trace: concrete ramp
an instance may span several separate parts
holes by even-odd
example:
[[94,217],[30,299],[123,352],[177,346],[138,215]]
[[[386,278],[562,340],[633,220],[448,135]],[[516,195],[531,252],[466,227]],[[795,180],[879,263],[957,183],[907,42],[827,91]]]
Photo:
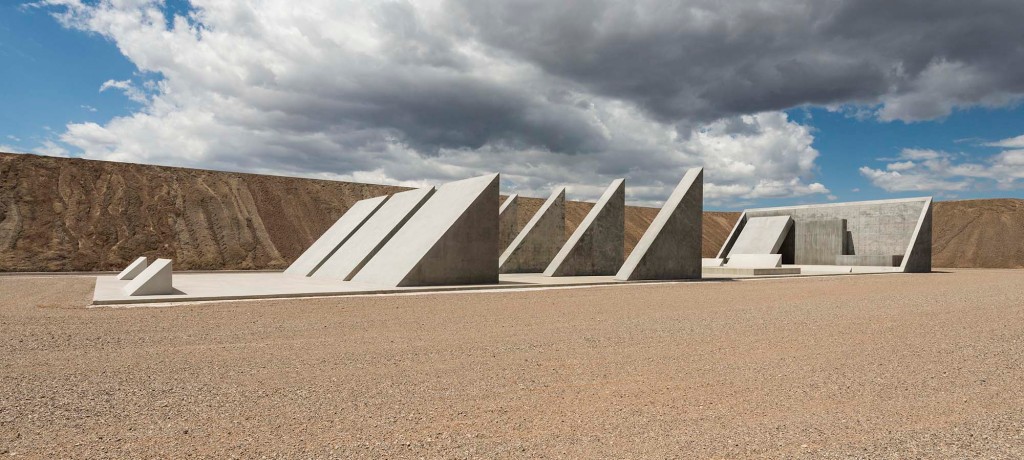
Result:
[[131,296],[164,295],[170,295],[175,293],[172,284],[172,261],[169,259],[157,259],[154,263],[148,266],[123,288],[122,292],[126,295]]
[[351,280],[355,275],[402,227],[427,200],[435,191],[434,186],[394,194],[346,241],[338,249],[312,276],[316,278],[334,278],[340,280]]
[[624,239],[625,179],[615,179],[590,212],[554,258],[544,272],[544,276],[581,276],[614,275],[624,262]]
[[293,275],[310,276],[326,261],[333,255],[336,250],[388,199],[387,195],[373,198],[361,200],[357,202],[287,268],[284,273]]
[[748,218],[735,243],[730,250],[728,254],[773,254],[778,253],[788,232],[793,224],[793,219],[788,216],[774,216],[770,217],[752,217]]
[[492,174],[442,185],[406,223],[351,280],[392,287],[485,284],[498,283],[498,265],[497,260],[498,242],[499,174]]
[[561,248],[565,240],[565,187],[560,187],[550,196],[505,250],[499,259],[499,272],[504,273],[539,273],[544,271]]
[[518,207],[518,194],[512,194],[503,202],[499,211],[499,256],[509,246],[516,235],[515,231],[517,223]]
[[702,243],[703,185],[703,167],[688,170],[617,273],[616,279],[624,281],[643,280],[701,279],[702,267],[701,247]]
[[146,257],[139,257],[126,268],[116,276],[116,279],[121,280],[132,280],[144,270],[148,265]]

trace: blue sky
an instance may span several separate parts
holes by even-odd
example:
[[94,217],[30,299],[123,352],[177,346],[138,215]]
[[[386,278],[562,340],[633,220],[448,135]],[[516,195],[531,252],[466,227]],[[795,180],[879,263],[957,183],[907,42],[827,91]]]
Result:
[[[364,9],[340,10],[328,2],[309,2],[320,13],[298,18],[285,1],[255,13],[239,2],[136,1],[120,3],[53,0],[48,5],[26,6],[17,1],[0,4],[0,58],[8,71],[0,73],[0,147],[24,152],[227,170],[414,185],[460,177],[496,167],[508,176],[502,188],[539,197],[558,183],[570,183],[570,198],[594,198],[609,178],[626,175],[633,202],[655,204],[669,189],[680,168],[703,164],[707,169],[708,207],[718,209],[930,195],[943,199],[1024,197],[1024,165],[1014,157],[1024,141],[987,145],[1024,135],[1024,109],[1011,70],[994,68],[988,60],[955,57],[954,49],[924,49],[938,56],[909,76],[883,84],[860,85],[838,74],[800,68],[793,74],[809,81],[792,86],[773,77],[760,85],[742,85],[764,75],[753,72],[733,87],[755,86],[744,98],[722,95],[714,80],[697,75],[615,71],[613,64],[629,65],[635,54],[613,54],[631,46],[628,40],[603,48],[611,32],[593,29],[581,45],[606,61],[599,68],[586,61],[565,63],[578,49],[551,49],[552,27],[536,32],[545,47],[530,47],[530,36],[508,43],[503,35],[471,35],[450,27],[453,10],[490,32],[499,26],[485,24],[475,10],[502,2],[453,3],[442,13],[414,3],[385,3]],[[845,46],[839,58],[857,58],[863,67],[906,67],[929,41],[907,45],[906,55],[875,55],[865,37],[863,56]],[[661,39],[670,44],[692,39],[669,24],[640,24],[653,33],[639,44]],[[751,67],[750,57],[730,48],[714,56],[738,54],[735,60],[706,70],[728,76]],[[800,56],[833,52],[797,44],[770,63],[776,71]],[[942,74],[957,82],[978,79],[991,92],[933,81]],[[651,54],[641,61],[677,65],[674,57]],[[537,22],[571,21],[554,10]],[[918,35],[939,34],[927,24],[918,25]],[[298,47],[282,45],[299,31]],[[715,45],[713,34],[697,43]],[[883,78],[866,72],[861,81]],[[663,89],[651,98],[649,86]],[[166,20],[153,21],[153,10]]]

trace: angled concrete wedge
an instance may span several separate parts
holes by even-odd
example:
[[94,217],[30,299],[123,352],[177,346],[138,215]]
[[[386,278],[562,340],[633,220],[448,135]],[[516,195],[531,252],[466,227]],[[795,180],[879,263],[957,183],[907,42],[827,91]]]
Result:
[[168,295],[176,293],[172,286],[172,261],[169,259],[158,259],[152,264],[151,264],[140,273],[122,289],[125,295],[133,296],[152,295]]
[[615,275],[624,260],[624,241],[625,179],[615,179],[545,270],[544,276],[576,276]]
[[122,280],[132,280],[146,268],[148,263],[146,257],[139,257],[126,268],[116,276],[117,279]]
[[559,187],[545,202],[526,225],[505,250],[499,259],[499,272],[504,273],[538,273],[544,271],[557,254],[565,241],[565,187]]
[[287,274],[306,276],[312,275],[324,262],[328,260],[343,243],[387,200],[389,196],[382,196],[358,201],[343,215],[283,272]]
[[769,217],[751,217],[747,219],[746,223],[728,254],[777,254],[793,224],[793,219],[789,216],[771,216]]
[[512,194],[503,202],[499,211],[499,255],[509,246],[516,235],[515,230],[517,222],[518,206],[518,194]]

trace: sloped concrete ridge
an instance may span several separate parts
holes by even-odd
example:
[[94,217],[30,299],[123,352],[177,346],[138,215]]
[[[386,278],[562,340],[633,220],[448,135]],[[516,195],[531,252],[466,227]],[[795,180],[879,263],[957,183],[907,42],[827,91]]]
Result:
[[772,217],[752,217],[748,218],[729,254],[777,254],[794,222],[790,216],[774,216]]
[[339,247],[387,200],[389,196],[382,196],[373,198],[361,200],[357,202],[287,268],[283,273],[295,275],[309,276],[316,272],[319,267],[332,256]]
[[624,239],[625,179],[615,179],[545,270],[544,276],[582,276],[615,275],[624,262]]
[[408,221],[351,280],[393,287],[475,284],[492,284],[498,282],[497,248],[498,244],[499,174],[492,174],[442,185]]
[[700,279],[702,271],[701,245],[702,241],[703,190],[703,167],[688,170],[617,273],[615,278],[622,281],[643,280]]
[[139,257],[126,268],[116,276],[116,279],[121,280],[132,280],[146,268],[148,263],[146,257]]
[[900,266],[901,271],[911,273],[930,273],[932,268],[932,198],[928,197],[923,200],[921,213],[918,222]]
[[499,211],[499,256],[509,246],[516,235],[515,230],[517,221],[518,209],[518,194],[512,194],[503,202]]
[[333,278],[341,280],[350,280],[398,231],[428,199],[435,191],[434,186],[394,194],[346,241],[338,249],[312,276],[316,278]]
[[560,187],[554,191],[526,225],[505,250],[499,259],[499,272],[504,273],[539,273],[544,271],[561,248],[565,240],[565,187]]
[[157,259],[154,263],[148,266],[123,288],[123,294],[131,296],[156,295],[170,295],[175,293],[172,284],[172,261],[169,259]]

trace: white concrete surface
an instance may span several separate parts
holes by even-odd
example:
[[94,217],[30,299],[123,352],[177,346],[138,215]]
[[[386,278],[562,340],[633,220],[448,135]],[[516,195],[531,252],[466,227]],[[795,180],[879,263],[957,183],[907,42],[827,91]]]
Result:
[[725,260],[720,258],[702,258],[702,267],[718,267],[723,265]]
[[736,241],[729,252],[729,258],[734,254],[773,254],[778,253],[787,233],[793,224],[793,220],[788,216],[774,216],[772,217],[754,217],[748,218]]
[[286,269],[285,273],[304,276],[310,276],[326,261],[333,255],[336,251],[354,232],[358,230],[369,217],[384,203],[388,200],[388,196],[382,196],[358,201],[354,204],[322,235]]
[[351,280],[355,281],[394,287],[409,286],[475,284],[492,284],[498,282],[498,246],[499,174],[491,174],[442,185],[408,221]]
[[312,276],[318,278],[341,280],[351,280],[355,275],[402,227],[429,198],[436,191],[433,186],[394,194],[346,241],[338,249]]
[[782,254],[730,254],[724,265],[725,267],[742,268],[774,268],[782,266]]
[[117,279],[122,280],[132,280],[144,270],[148,265],[147,257],[139,257],[126,268],[117,275]]
[[124,284],[120,292],[126,296],[142,296],[169,295],[175,293],[172,282],[172,261],[169,259],[158,259],[147,267],[133,279]]

